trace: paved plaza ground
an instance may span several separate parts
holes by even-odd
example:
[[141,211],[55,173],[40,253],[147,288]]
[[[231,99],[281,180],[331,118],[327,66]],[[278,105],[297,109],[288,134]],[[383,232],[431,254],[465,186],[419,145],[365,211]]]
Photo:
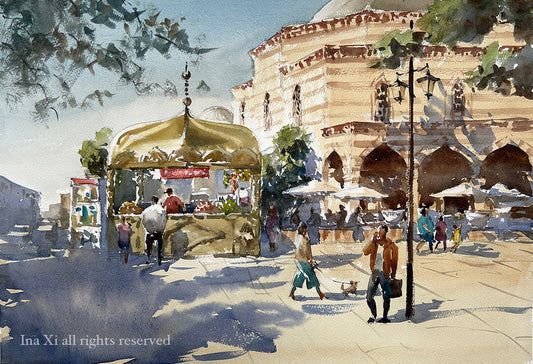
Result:
[[[0,242],[2,257],[0,288],[2,340],[1,363],[36,362],[136,362],[171,363],[192,361],[238,363],[523,363],[532,361],[533,240],[523,233],[508,233],[505,241],[497,241],[491,234],[471,233],[455,254],[439,250],[431,255],[426,248],[416,255],[414,263],[415,295],[415,315],[411,322],[405,319],[405,296],[392,300],[389,324],[368,324],[369,310],[364,299],[368,276],[368,258],[362,255],[362,244],[330,242],[311,246],[322,272],[316,273],[329,300],[320,300],[314,290],[298,289],[296,302],[288,297],[295,271],[293,243],[285,237],[275,253],[266,252],[260,257],[225,258],[203,257],[165,261],[162,266],[144,264],[144,257],[132,257],[128,265],[121,265],[117,254],[108,257],[86,250],[71,252],[56,249],[50,257],[33,257],[30,248],[4,241]],[[405,279],[406,242],[398,242],[400,253],[398,276]],[[357,295],[344,296],[340,291],[341,282],[358,281]],[[161,339],[159,344],[131,341],[140,338]],[[46,338],[57,338],[58,345],[44,345]],[[376,297],[379,318],[382,312],[382,298]],[[31,345],[22,338],[38,339],[39,345]],[[16,255],[16,249],[27,251],[25,256]],[[65,341],[70,336],[75,335],[77,343]]]

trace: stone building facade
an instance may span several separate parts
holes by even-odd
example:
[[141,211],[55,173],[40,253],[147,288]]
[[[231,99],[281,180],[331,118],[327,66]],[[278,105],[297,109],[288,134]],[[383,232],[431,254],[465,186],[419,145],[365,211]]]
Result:
[[[342,187],[351,183],[372,187],[390,196],[382,202],[390,209],[404,208],[406,203],[408,151],[408,121],[409,109],[406,91],[400,104],[398,82],[408,83],[407,65],[395,70],[370,68],[369,64],[377,57],[370,47],[388,31],[409,29],[410,23],[421,17],[423,12],[406,11],[402,12],[364,10],[344,17],[285,27],[250,52],[254,65],[253,79],[233,89],[235,123],[250,127],[258,138],[262,152],[267,153],[272,147],[272,139],[281,127],[288,124],[302,126],[311,136],[323,180]],[[437,201],[429,195],[465,181],[473,181],[486,188],[500,182],[531,196],[533,149],[533,101],[515,96],[503,96],[492,91],[472,90],[464,81],[465,73],[476,69],[482,55],[493,41],[499,41],[499,46],[512,52],[524,46],[514,40],[511,26],[501,24],[478,46],[463,44],[451,49],[434,46],[425,47],[423,56],[415,60],[414,109],[415,145],[415,200],[419,205],[434,206]],[[428,99],[428,83],[424,78],[428,71],[438,80]],[[461,210],[466,201],[449,201],[451,209]],[[476,201],[472,208],[487,208]]]

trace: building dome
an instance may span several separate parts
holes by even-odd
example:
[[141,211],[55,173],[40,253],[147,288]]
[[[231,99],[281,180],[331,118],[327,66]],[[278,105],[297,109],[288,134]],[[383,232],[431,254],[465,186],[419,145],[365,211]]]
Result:
[[316,22],[334,18],[344,17],[348,15],[363,11],[368,8],[375,10],[394,11],[426,11],[429,5],[433,4],[433,0],[332,0],[316,13],[311,22]]
[[224,107],[220,106],[213,106],[204,110],[200,116],[200,118],[211,121],[220,121],[224,122],[233,123],[233,113],[228,109]]

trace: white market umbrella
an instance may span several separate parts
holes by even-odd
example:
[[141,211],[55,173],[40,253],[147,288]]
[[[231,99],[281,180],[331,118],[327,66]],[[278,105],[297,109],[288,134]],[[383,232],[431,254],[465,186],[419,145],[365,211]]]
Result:
[[472,185],[472,184],[467,182],[463,182],[463,183],[436,193],[430,194],[431,197],[439,198],[450,197],[465,197],[470,196],[479,197],[483,197],[487,195],[487,191]]
[[516,189],[509,189],[507,186],[500,182],[498,182],[489,189],[488,194],[491,197],[505,197],[519,199],[527,199],[531,197],[527,195],[522,193]]
[[368,199],[368,200],[388,197],[388,195],[379,192],[371,188],[366,187],[357,185],[352,185],[348,187],[337,192],[333,194],[333,197],[340,199],[354,199],[359,200]]
[[337,191],[339,190],[335,187],[321,181],[313,180],[307,183],[288,189],[282,193],[297,196],[308,197],[320,195],[326,195]]

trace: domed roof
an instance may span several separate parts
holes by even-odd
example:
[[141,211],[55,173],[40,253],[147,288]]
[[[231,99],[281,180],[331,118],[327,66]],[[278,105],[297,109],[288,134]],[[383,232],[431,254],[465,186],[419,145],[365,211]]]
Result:
[[207,120],[214,121],[219,121],[231,123],[233,122],[233,113],[228,109],[224,107],[220,106],[213,106],[206,109],[200,114],[200,118]]
[[[176,168],[188,166],[204,166],[226,168],[239,168],[260,169],[260,154],[257,141],[250,130],[243,126],[209,121],[193,118],[187,112],[169,120],[141,124],[130,128],[124,131],[113,140],[111,147],[109,169],[153,168]],[[249,157],[243,159],[243,155]]]
[[433,4],[433,0],[332,0],[316,13],[311,22],[316,22],[324,20],[342,17],[362,11],[368,8],[375,10],[394,11],[426,11],[429,5]]

